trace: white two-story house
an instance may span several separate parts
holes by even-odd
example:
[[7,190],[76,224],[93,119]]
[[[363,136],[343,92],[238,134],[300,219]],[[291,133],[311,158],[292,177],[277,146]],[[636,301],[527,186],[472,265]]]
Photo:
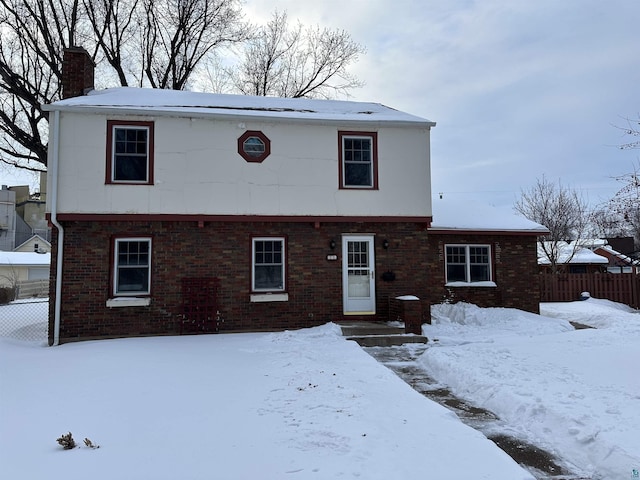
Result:
[[[179,333],[185,331],[233,331],[296,328],[345,319],[387,320],[390,298],[411,293],[428,302],[437,299],[446,280],[446,231],[428,233],[432,220],[430,177],[430,132],[435,123],[376,103],[238,96],[133,88],[91,90],[93,75],[91,63],[83,49],[65,51],[66,99],[46,106],[50,120],[48,212],[53,231],[50,344],[80,339]],[[483,251],[488,280],[493,281],[497,267],[492,239]],[[453,249],[460,269],[471,268],[468,247]],[[535,270],[535,238],[532,234],[532,257]]]

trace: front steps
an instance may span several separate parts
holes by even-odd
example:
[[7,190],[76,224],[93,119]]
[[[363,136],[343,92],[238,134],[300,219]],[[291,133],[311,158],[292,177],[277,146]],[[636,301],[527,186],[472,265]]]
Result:
[[380,322],[352,321],[354,322],[335,322],[341,327],[343,336],[350,340],[357,342],[360,346],[367,347],[372,347],[376,346],[385,347],[402,345],[408,343],[427,343],[428,339],[423,335],[406,334],[404,327],[391,326],[386,323]]

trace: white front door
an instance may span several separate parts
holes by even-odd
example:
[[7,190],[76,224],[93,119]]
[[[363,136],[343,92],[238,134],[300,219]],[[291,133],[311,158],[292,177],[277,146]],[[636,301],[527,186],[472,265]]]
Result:
[[367,236],[342,236],[343,292],[343,314],[375,314],[375,270],[374,247],[374,238],[371,234]]

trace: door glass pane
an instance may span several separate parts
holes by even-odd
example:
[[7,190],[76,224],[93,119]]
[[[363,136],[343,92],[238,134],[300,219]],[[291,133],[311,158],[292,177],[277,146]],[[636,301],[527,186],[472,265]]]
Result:
[[370,276],[368,271],[358,270],[350,270],[348,273],[348,296],[352,298],[355,297],[363,297],[365,298],[370,296]]
[[370,297],[370,276],[369,265],[368,242],[364,241],[348,241],[348,297]]

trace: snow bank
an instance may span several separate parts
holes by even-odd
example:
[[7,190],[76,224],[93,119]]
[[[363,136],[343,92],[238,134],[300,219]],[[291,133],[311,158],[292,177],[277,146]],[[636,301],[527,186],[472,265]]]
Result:
[[433,306],[434,325],[423,327],[427,336],[440,340],[421,357],[421,362],[434,378],[450,386],[455,394],[492,411],[509,424],[516,435],[545,447],[568,461],[574,469],[589,478],[599,479],[630,478],[633,469],[640,469],[640,384],[637,369],[640,362],[640,316],[624,306],[594,299],[567,304],[543,304],[542,309],[545,314],[609,328],[580,330],[568,330],[566,320],[554,319],[506,309],[482,309],[466,304]]

